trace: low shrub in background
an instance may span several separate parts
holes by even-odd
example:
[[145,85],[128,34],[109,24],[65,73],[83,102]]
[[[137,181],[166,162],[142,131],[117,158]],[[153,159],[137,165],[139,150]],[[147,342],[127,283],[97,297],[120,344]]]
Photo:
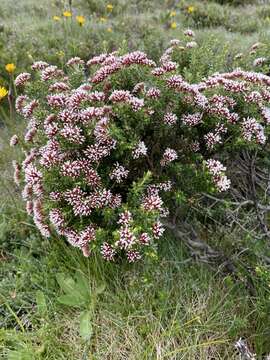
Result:
[[214,1],[222,5],[243,5],[252,4],[253,1],[251,0],[216,0]]
[[[226,176],[226,167],[244,151],[256,152],[265,157],[269,150],[268,139],[270,112],[268,107],[270,78],[262,73],[249,72],[238,69],[225,73],[217,73],[196,83],[190,83],[183,76],[192,53],[198,47],[192,30],[185,30],[182,40],[173,40],[157,64],[144,53],[139,51],[124,54],[120,52],[106,53],[93,57],[86,63],[78,57],[70,59],[63,70],[42,61],[35,62],[32,66],[32,73],[22,73],[15,80],[16,89],[24,92],[16,98],[16,111],[28,121],[24,139],[15,135],[11,139],[11,146],[20,145],[25,155],[23,160],[14,162],[14,179],[18,186],[23,185],[22,195],[26,203],[26,208],[43,236],[50,237],[54,229],[59,236],[64,236],[72,245],[81,248],[85,256],[95,251],[100,252],[106,260],[115,260],[124,254],[130,262],[140,259],[143,253],[147,256],[152,256],[156,250],[156,241],[164,232],[164,222],[171,221],[180,212],[183,221],[186,210],[199,193],[216,194],[229,190],[232,181]],[[254,65],[263,66],[267,59],[259,58]],[[237,184],[232,195],[236,198],[235,191],[242,192]],[[232,179],[235,175],[234,169],[230,169]]]

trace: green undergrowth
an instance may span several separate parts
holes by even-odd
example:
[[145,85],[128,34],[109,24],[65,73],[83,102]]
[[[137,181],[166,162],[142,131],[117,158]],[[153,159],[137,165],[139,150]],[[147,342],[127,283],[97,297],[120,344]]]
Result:
[[[244,336],[259,354],[270,352],[268,340],[269,334],[269,288],[270,275],[264,268],[256,267],[253,278],[254,293],[250,292],[245,281],[246,274],[239,267],[239,277],[237,281],[230,274],[223,276],[216,270],[206,265],[194,263],[180,241],[167,236],[160,245],[160,258],[143,264],[139,263],[134,266],[127,264],[107,264],[95,258],[85,259],[80,253],[54,238],[49,242],[32,236],[21,242],[21,246],[11,253],[6,253],[1,260],[1,308],[0,353],[8,359],[99,359],[238,359],[233,345],[240,336]],[[89,316],[89,326],[85,328],[81,319],[85,314]]]

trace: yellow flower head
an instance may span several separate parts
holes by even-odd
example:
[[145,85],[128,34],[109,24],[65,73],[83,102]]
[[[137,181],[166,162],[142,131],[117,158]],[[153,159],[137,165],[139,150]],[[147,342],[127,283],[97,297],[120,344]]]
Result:
[[107,31],[111,33],[112,32],[112,28],[110,26],[108,29],[107,27]]
[[53,16],[53,20],[55,21],[59,21],[62,19],[58,16]]
[[176,11],[171,11],[170,13],[170,17],[175,17],[176,15]]
[[171,28],[174,29],[178,28],[177,27],[177,23],[176,22],[172,22],[171,24]]
[[104,22],[107,22],[107,18],[103,17],[100,17],[99,21],[100,19],[100,22],[106,23]]
[[4,87],[0,87],[0,100],[4,98],[8,93],[7,89]]
[[7,72],[11,74],[12,73],[14,72],[16,68],[15,64],[11,63],[7,64],[6,64],[5,68]]
[[83,26],[86,20],[84,16],[76,16],[76,19],[80,26]]
[[64,17],[71,17],[72,15],[73,14],[69,11],[64,11],[63,14]]
[[113,5],[111,4],[107,4],[106,9],[107,7],[107,11],[112,12],[113,8]]
[[63,58],[65,55],[64,51],[60,50],[62,51],[56,52],[56,54],[59,58]]
[[187,11],[189,14],[193,13],[195,11],[195,7],[193,6],[188,6]]

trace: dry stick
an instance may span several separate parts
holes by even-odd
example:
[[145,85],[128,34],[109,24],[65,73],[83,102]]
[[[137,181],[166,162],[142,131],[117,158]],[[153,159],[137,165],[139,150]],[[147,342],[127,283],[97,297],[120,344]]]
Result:
[[[193,256],[194,255],[200,260],[204,262],[211,262],[214,258],[214,262],[216,259],[224,257],[219,251],[215,250],[203,241],[199,239],[194,229],[190,226],[190,230],[185,232],[179,230],[179,226],[176,225],[169,222],[165,222],[164,224],[168,229],[172,230],[176,237],[182,239],[191,251]],[[181,224],[181,228],[185,228],[187,225],[185,224]]]
[[255,163],[257,154],[257,150],[254,155],[251,159],[250,168],[250,174],[252,190],[252,194],[258,219],[262,230],[264,232],[265,236],[269,237],[270,235],[270,234],[269,230],[264,220],[264,218],[262,214],[259,209],[255,183]]
[[[220,202],[221,203],[230,203],[228,204],[238,206],[233,210],[228,209],[228,219],[231,219],[231,223],[226,226],[232,227],[234,223],[238,225],[245,233],[250,234],[253,232],[253,237],[259,240],[261,240],[265,235],[266,234],[261,235],[257,235],[256,232],[256,227],[252,229],[249,229],[246,225],[249,221],[249,219],[253,217],[251,216],[247,217],[247,219],[245,223],[243,225],[237,217],[238,212],[243,206],[252,205],[253,205],[254,208],[254,202],[251,200],[246,200],[242,202],[233,201],[229,201],[215,197],[212,195],[208,195],[210,194],[203,193],[204,196],[215,201],[216,203]],[[263,205],[259,204],[258,203],[259,208],[263,211],[269,211],[270,209],[269,207],[264,207]]]
[[[204,193],[203,195],[208,198],[212,199],[215,203],[210,206],[214,206],[216,202],[226,203],[232,206],[236,206],[235,210],[229,210],[230,215],[235,223],[236,223],[240,226],[242,230],[249,232],[250,230],[245,228],[245,224],[240,224],[239,219],[236,218],[238,212],[242,207],[250,205],[254,207],[256,215],[255,215],[258,220],[259,226],[264,234],[260,236],[254,235],[258,238],[269,237],[270,233],[265,218],[265,213],[270,211],[270,206],[261,204],[258,198],[258,190],[261,189],[264,193],[264,200],[267,196],[267,190],[270,186],[270,173],[265,169],[257,169],[256,166],[257,152],[253,156],[247,151],[243,151],[240,158],[235,162],[235,166],[239,169],[239,175],[243,175],[237,177],[237,188],[233,188],[230,190],[235,201],[226,200]],[[255,228],[251,231],[255,231]]]
[[235,346],[238,351],[240,354],[240,359],[243,360],[256,360],[256,354],[251,353],[247,345],[246,341],[240,338],[236,343]]
[[[231,228],[235,222],[237,224],[241,227],[241,229],[248,233],[250,233],[250,230],[245,228],[244,227],[242,224],[240,224],[236,217],[234,215],[235,212],[238,212],[239,209],[235,208],[237,209],[233,210],[228,209],[229,213],[228,215],[228,219],[232,218],[232,222],[230,224],[226,225]],[[226,203],[228,204],[228,200],[223,199],[215,197],[215,196],[204,193],[201,194],[203,195],[201,199],[203,199],[203,197],[206,197],[215,201],[215,203],[216,203],[220,202],[225,204]],[[245,202],[230,201],[232,202],[229,202],[230,205],[241,205],[239,208],[242,206],[249,204]],[[214,219],[215,218],[210,217],[212,221],[213,221],[219,225],[219,222]],[[192,207],[195,211],[199,211],[196,207]]]
[[[212,195],[205,193],[203,193],[204,196],[217,202],[228,203],[231,205],[236,205],[237,207],[234,211],[234,212],[241,208],[242,207],[248,205],[255,205],[255,204],[254,200],[246,200],[242,202],[230,201],[220,198],[218,198]],[[259,203],[257,203],[258,210],[259,209],[263,211],[270,211],[270,204],[269,206],[265,206]]]
[[[190,224],[182,223],[177,226],[177,225],[170,222],[163,222],[164,226],[173,231],[175,237],[180,239],[187,246],[191,253],[198,261],[212,265],[218,266],[218,271],[226,275],[229,274],[233,276],[236,281],[242,281],[238,275],[238,271],[234,259],[227,256],[222,252],[218,250],[214,249],[204,241],[199,238],[194,228]],[[245,280],[245,285],[251,295],[255,294],[254,284],[248,279]],[[184,232],[181,230],[186,228],[189,227],[188,231]],[[248,249],[243,249],[239,254],[244,252]],[[247,271],[248,269],[243,263],[243,265]]]

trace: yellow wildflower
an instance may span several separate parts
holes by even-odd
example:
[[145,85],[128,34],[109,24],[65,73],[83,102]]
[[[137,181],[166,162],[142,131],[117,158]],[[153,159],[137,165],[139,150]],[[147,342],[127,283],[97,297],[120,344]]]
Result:
[[86,20],[84,16],[76,16],[76,19],[80,26],[83,26]]
[[176,22],[172,22],[171,24],[171,28],[174,29],[178,28],[177,27],[177,23]]
[[65,56],[65,55],[64,51],[60,50],[62,51],[56,52],[56,55],[61,58]]
[[103,17],[100,17],[99,21],[100,19],[100,22],[106,23],[104,22],[107,22],[107,18]]
[[59,21],[62,19],[58,16],[53,16],[53,20],[55,21]]
[[170,13],[170,17],[175,17],[176,15],[176,11],[171,11]]
[[64,17],[71,17],[72,15],[73,14],[69,11],[64,11],[63,14]]
[[107,7],[107,11],[112,12],[113,8],[113,5],[111,4],[107,4],[106,9]]
[[11,74],[12,73],[14,72],[16,68],[15,64],[11,63],[7,64],[6,64],[5,68],[7,72]]
[[4,98],[8,93],[7,89],[4,87],[0,87],[0,100]]
[[107,31],[111,33],[112,32],[112,28],[110,26],[108,29],[107,27]]
[[188,6],[187,11],[189,14],[193,13],[195,11],[195,7],[193,6]]

